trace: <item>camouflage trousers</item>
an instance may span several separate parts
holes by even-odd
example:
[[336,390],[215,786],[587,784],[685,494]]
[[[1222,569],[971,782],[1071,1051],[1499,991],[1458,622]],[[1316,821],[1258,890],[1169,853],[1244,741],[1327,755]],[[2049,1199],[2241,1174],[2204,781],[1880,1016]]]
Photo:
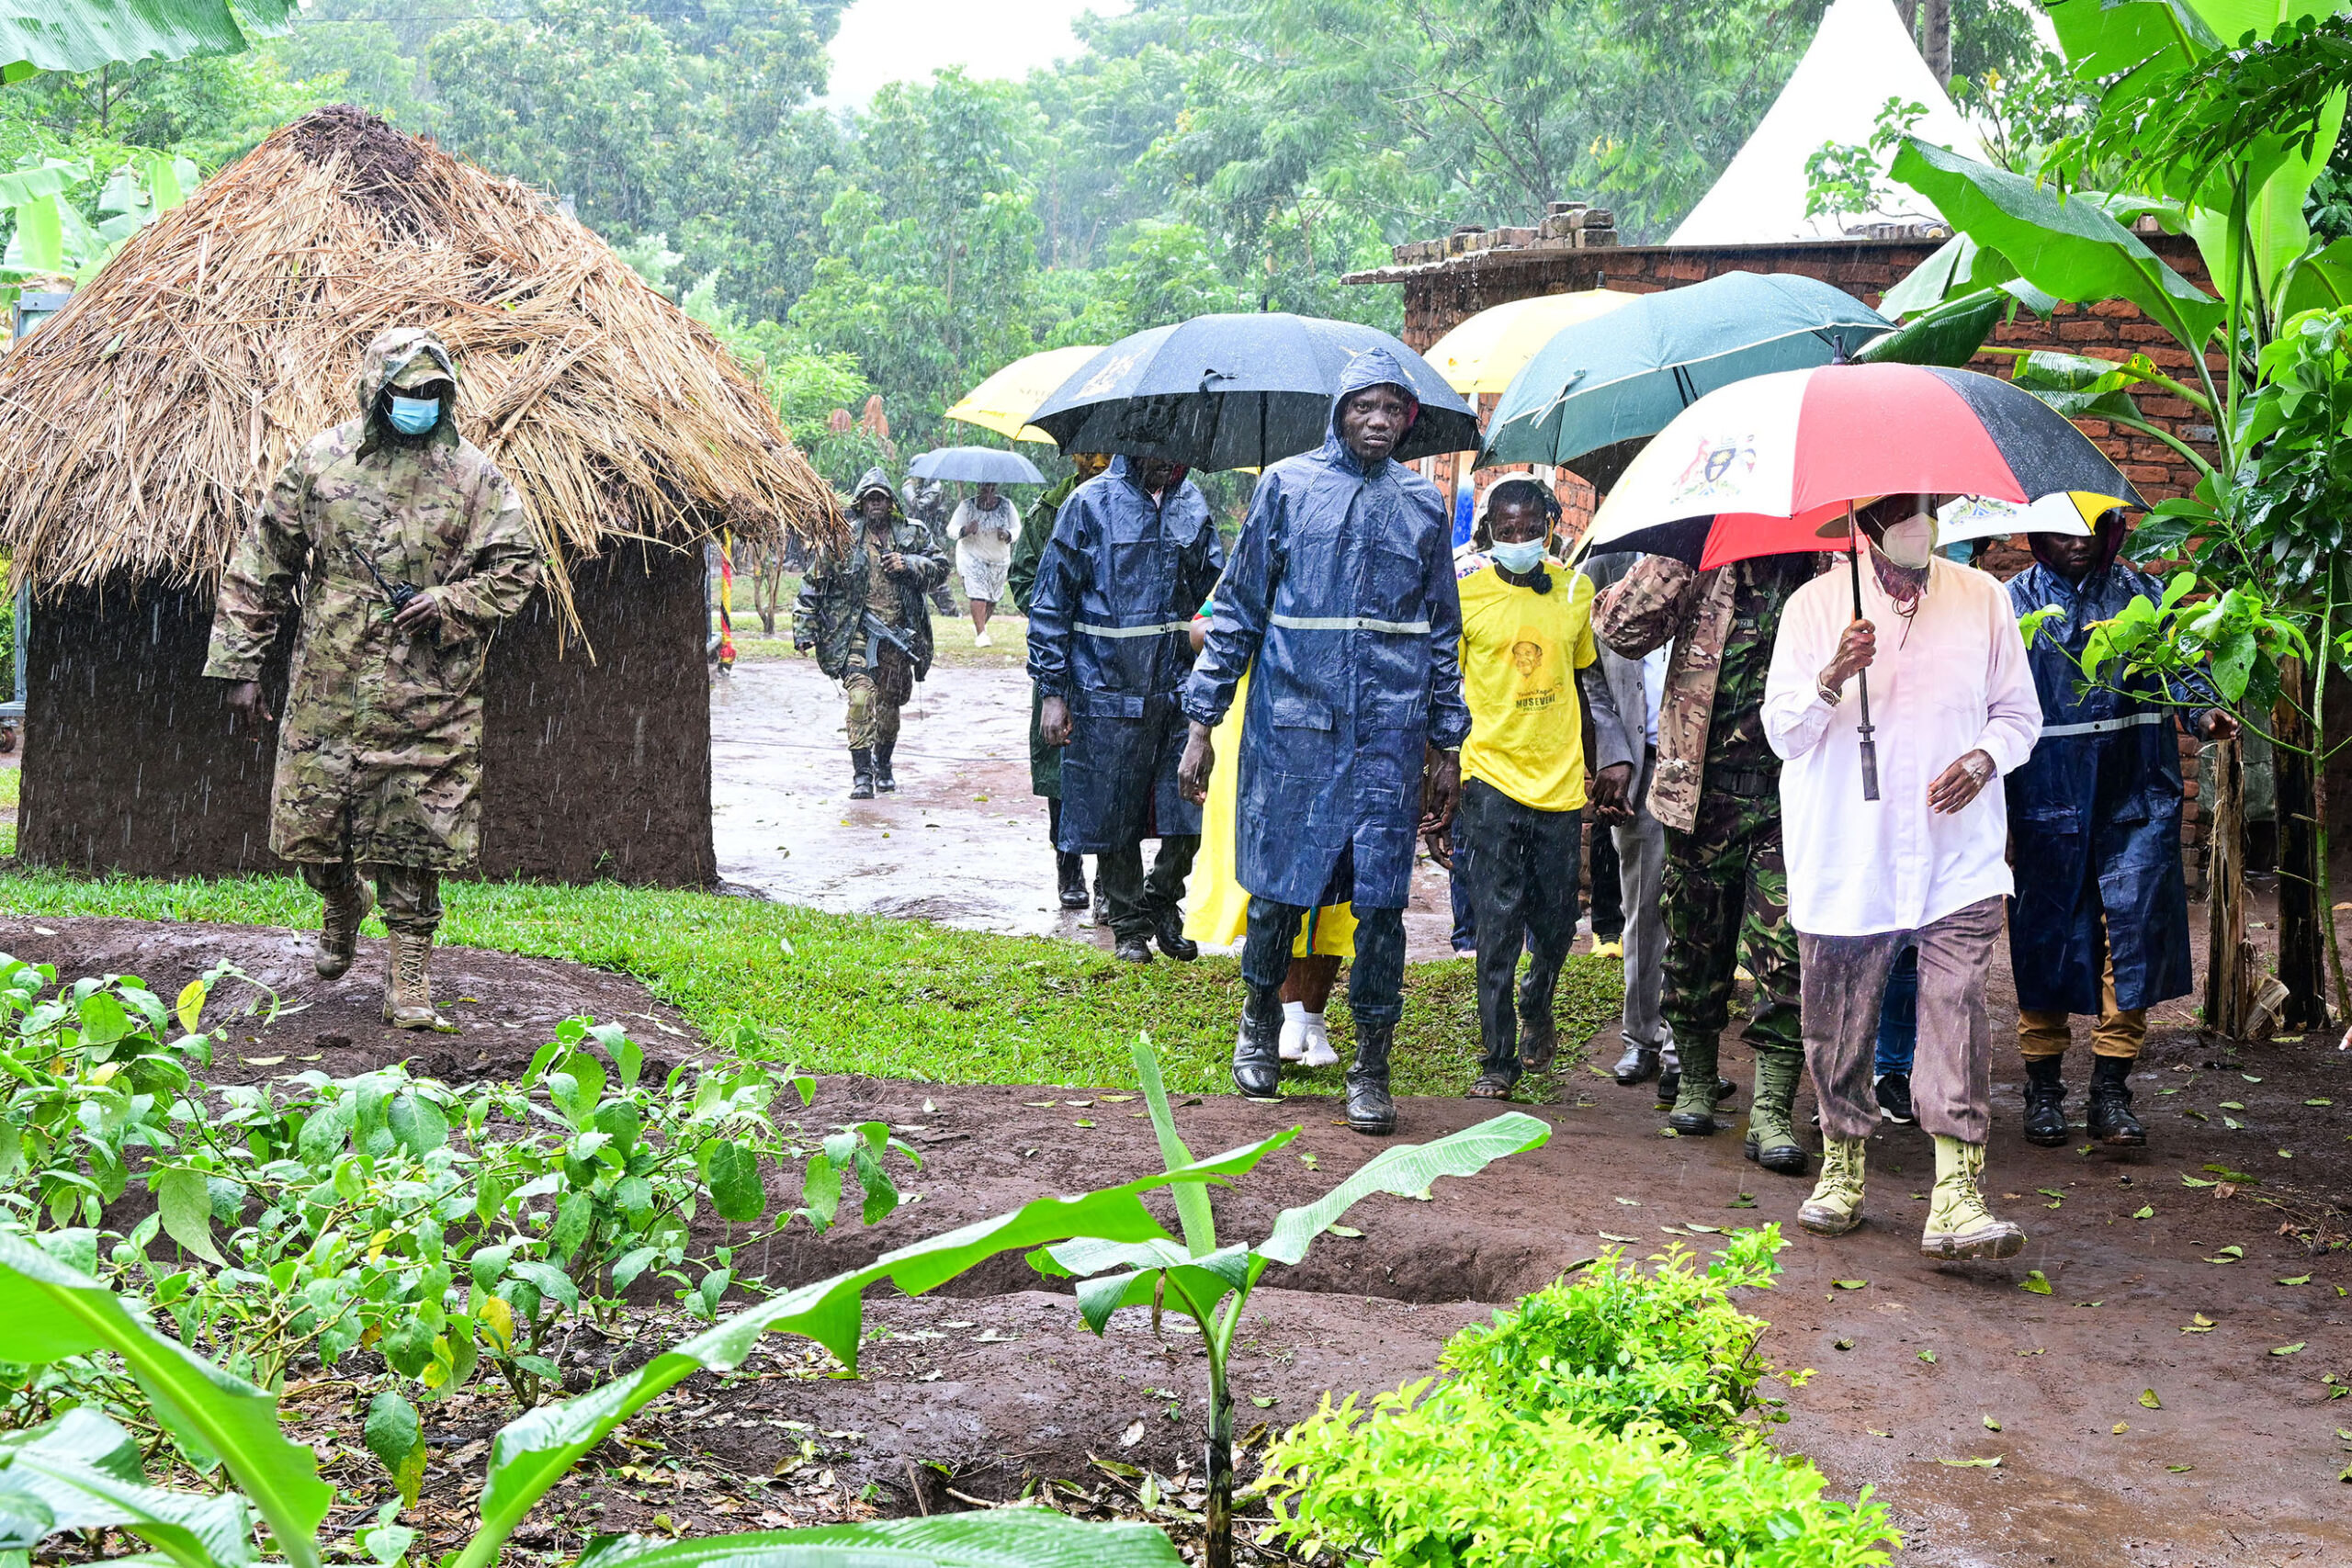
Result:
[[900,709],[912,694],[911,669],[895,649],[886,647],[878,662],[869,663],[863,652],[852,656],[842,678],[846,705],[847,742],[852,750],[871,750],[893,746],[900,729]]
[[1778,793],[1744,796],[1710,790],[1701,796],[1692,832],[1668,829],[1661,899],[1668,935],[1662,1010],[1687,1067],[1692,1065],[1694,1045],[1712,1057],[1715,1042],[1729,1021],[1736,968],[1743,957],[1758,986],[1757,1007],[1742,1036],[1755,1049],[1803,1054],[1797,936],[1790,923]]
[[429,868],[379,864],[359,865],[349,860],[323,863],[303,863],[300,867],[306,884],[325,897],[336,897],[356,887],[362,874],[373,879],[379,906],[387,928],[409,936],[432,937],[441,921],[443,910],[438,893],[439,872]]

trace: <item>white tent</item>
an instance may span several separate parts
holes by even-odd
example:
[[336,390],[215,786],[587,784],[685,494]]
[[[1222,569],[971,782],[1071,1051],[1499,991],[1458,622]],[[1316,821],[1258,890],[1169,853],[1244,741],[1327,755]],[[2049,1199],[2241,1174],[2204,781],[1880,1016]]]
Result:
[[1891,0],[1834,0],[1801,62],[1756,130],[1705,197],[1670,236],[1673,245],[1762,243],[1838,238],[1850,227],[1873,222],[1922,221],[1936,216],[1925,201],[1897,187],[1886,211],[1804,217],[1808,191],[1805,162],[1826,142],[1865,145],[1889,96],[1927,107],[1914,131],[1928,141],[1981,156],[1981,141],[1927,66]]

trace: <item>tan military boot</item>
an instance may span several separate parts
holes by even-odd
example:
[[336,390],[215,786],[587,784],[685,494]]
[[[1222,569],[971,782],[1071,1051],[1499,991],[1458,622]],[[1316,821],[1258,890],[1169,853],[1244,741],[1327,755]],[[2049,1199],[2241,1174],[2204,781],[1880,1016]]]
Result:
[[1834,1236],[1847,1233],[1860,1224],[1864,1193],[1866,1143],[1865,1138],[1841,1138],[1825,1134],[1821,1168],[1815,1190],[1799,1210],[1800,1227],[1813,1234]]
[[314,954],[314,970],[322,979],[335,980],[347,972],[354,959],[359,930],[374,901],[365,880],[353,879],[339,895],[330,894],[324,897],[321,926]]
[[1981,1194],[1981,1179],[1985,1155],[1984,1144],[1967,1144],[1951,1135],[1934,1135],[1938,1173],[1920,1247],[1924,1257],[1939,1259],[2008,1258],[2022,1250],[2027,1238],[2018,1226],[1991,1215]]
[[383,1012],[384,1021],[400,1029],[453,1032],[457,1027],[435,1011],[431,998],[428,970],[433,938],[394,931],[390,931]]

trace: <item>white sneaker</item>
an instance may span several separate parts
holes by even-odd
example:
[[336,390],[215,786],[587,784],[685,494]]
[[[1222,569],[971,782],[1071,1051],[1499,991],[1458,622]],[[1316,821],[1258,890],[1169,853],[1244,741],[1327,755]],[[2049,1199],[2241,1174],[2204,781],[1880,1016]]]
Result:
[[1329,1040],[1324,1021],[1319,1015],[1309,1015],[1304,1025],[1305,1041],[1304,1066],[1310,1067],[1324,1067],[1339,1065],[1340,1058]]
[[1306,1057],[1307,1049],[1306,1027],[1300,1016],[1285,1016],[1281,1031],[1278,1050],[1280,1059],[1288,1062],[1298,1062]]
[[974,646],[978,648],[986,648],[993,646],[992,639],[987,631],[981,630],[976,634]]

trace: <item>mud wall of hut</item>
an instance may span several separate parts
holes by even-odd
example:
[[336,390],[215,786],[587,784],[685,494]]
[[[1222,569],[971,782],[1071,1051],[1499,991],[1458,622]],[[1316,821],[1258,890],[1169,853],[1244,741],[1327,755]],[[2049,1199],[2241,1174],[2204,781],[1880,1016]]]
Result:
[[[704,592],[698,552],[628,549],[573,570],[575,602],[594,658],[577,642],[559,651],[554,608],[540,596],[497,635],[486,676],[482,875],[566,882],[609,880],[661,886],[704,886],[715,880]],[[201,678],[211,616],[208,592],[119,586],[45,596],[35,608],[28,646],[28,719],[17,848],[23,864],[162,877],[232,874],[283,868],[268,850],[267,805],[277,732],[236,733],[219,682]],[[283,709],[291,628],[269,662],[263,681],[274,711]]]

